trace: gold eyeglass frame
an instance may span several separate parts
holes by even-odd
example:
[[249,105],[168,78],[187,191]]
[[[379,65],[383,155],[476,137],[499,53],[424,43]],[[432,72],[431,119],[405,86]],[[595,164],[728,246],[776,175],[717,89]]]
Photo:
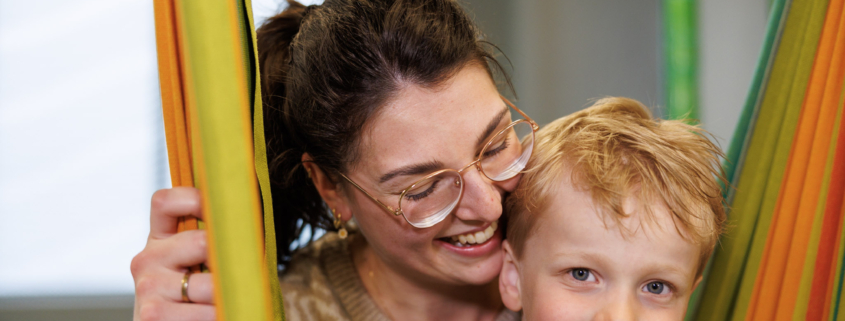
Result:
[[[531,125],[533,137],[540,126],[531,118],[504,97],[500,98],[510,107],[517,111],[525,119],[519,119],[510,123],[507,127],[497,132],[484,146],[479,154],[478,158],[468,164],[459,170],[451,169],[442,169],[429,174],[415,182],[403,190],[399,195],[398,207],[394,209],[390,206],[385,204],[377,198],[372,195],[359,185],[342,173],[338,172],[338,174],[363,193],[387,211],[395,216],[402,215],[406,222],[415,227],[420,228],[426,228],[439,223],[442,219],[428,226],[419,227],[417,223],[411,222],[404,214],[401,208],[403,199],[408,191],[413,190],[417,184],[424,182],[433,177],[441,174],[445,172],[453,171],[457,173],[459,180],[455,182],[461,189],[457,199],[462,198],[463,188],[463,183],[462,172],[474,165],[484,176],[493,181],[497,181],[488,176],[481,165],[481,161],[484,157],[484,154],[493,142],[493,139],[520,123],[525,122]],[[532,136],[532,155],[533,153],[533,146],[535,143]],[[515,175],[510,177],[498,181],[503,181],[514,177]]]

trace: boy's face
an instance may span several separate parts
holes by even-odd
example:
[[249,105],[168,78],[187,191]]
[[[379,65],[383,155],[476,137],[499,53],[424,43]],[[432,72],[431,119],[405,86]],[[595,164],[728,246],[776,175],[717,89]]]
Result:
[[[691,294],[700,279],[696,279],[700,248],[682,237],[676,229],[671,216],[664,207],[653,206],[653,222],[640,221],[645,216],[636,212],[620,221],[627,231],[623,232],[611,218],[604,219],[598,212],[589,194],[575,189],[567,181],[545,212],[538,219],[536,232],[528,236],[521,259],[517,260],[509,244],[505,243],[505,264],[499,281],[504,303],[512,310],[523,309],[524,320],[682,320]],[[625,205],[627,214],[636,207],[636,200],[630,198]]]

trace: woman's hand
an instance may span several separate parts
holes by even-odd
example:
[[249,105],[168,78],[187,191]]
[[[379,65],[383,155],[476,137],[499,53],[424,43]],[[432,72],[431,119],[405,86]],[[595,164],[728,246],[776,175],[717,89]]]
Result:
[[177,218],[191,216],[202,218],[200,195],[198,189],[187,187],[158,190],[152,197],[150,228],[150,232],[146,246],[131,262],[131,270],[135,283],[134,320],[216,320],[215,311],[212,300],[212,281],[209,273],[197,273],[189,275],[188,298],[192,303],[182,302],[182,279],[189,267],[206,262],[207,258],[206,243],[206,230],[194,230],[177,233]]

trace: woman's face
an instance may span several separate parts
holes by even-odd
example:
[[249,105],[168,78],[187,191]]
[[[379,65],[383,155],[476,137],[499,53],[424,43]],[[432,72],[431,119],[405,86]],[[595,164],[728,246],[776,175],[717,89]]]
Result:
[[[438,88],[425,88],[411,84],[401,89],[396,97],[385,105],[363,131],[359,157],[347,174],[350,178],[387,205],[395,208],[398,204],[398,193],[427,174],[443,168],[460,169],[475,160],[488,140],[511,122],[511,114],[486,70],[477,64],[469,64]],[[408,224],[403,217],[390,214],[360,191],[347,184],[342,189],[351,211],[372,249],[381,260],[394,271],[414,279],[443,284],[479,285],[488,283],[499,274],[501,267],[501,231],[497,228],[492,237],[480,244],[459,245],[451,239],[487,231],[502,215],[502,195],[514,188],[519,176],[503,182],[492,182],[473,166],[463,172],[463,194],[457,207],[442,222],[425,229],[416,228]],[[385,180],[387,173],[402,173]]]

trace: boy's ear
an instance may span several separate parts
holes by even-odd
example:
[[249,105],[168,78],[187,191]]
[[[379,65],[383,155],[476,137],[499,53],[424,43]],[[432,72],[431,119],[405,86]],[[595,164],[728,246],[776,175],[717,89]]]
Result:
[[499,280],[499,288],[503,302],[507,308],[513,311],[520,311],[522,307],[520,291],[520,279],[519,268],[513,252],[507,240],[504,240],[502,247],[504,252],[503,255],[503,265]]
[[302,164],[324,202],[328,205],[330,209],[334,209],[337,213],[341,214],[341,220],[346,221],[352,218],[351,210],[346,200],[341,192],[339,182],[335,182],[316,164],[308,153],[303,153],[301,160]]

